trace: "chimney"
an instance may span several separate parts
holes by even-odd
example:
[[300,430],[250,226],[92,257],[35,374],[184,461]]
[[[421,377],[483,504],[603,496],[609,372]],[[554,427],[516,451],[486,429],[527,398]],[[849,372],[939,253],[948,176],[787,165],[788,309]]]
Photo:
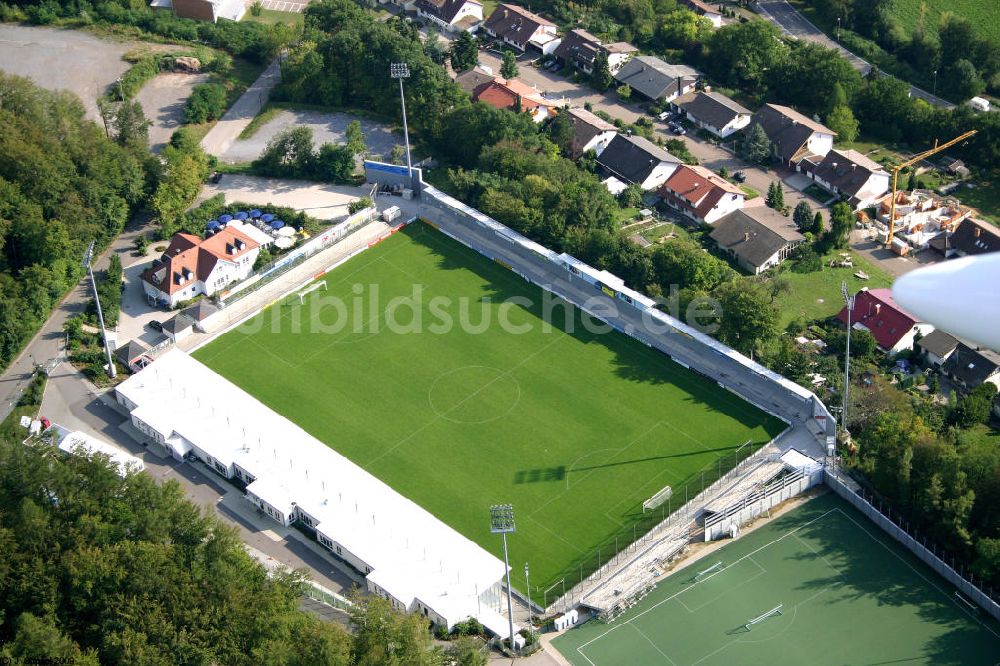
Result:
[[857,167],[857,164],[852,163],[851,167],[852,171],[855,171]]
[[981,228],[977,226],[974,229],[974,236],[975,238],[979,238],[981,234]]
[[750,239],[751,235],[749,232],[745,232],[744,235],[744,242],[748,242]]

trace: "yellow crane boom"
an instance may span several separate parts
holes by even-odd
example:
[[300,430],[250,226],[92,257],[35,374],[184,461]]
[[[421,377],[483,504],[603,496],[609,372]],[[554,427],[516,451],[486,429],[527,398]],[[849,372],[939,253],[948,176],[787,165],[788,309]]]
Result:
[[976,134],[978,130],[971,130],[943,144],[938,145],[936,141],[934,147],[913,157],[909,160],[902,163],[896,166],[892,169],[892,195],[888,228],[888,231],[885,248],[892,250],[892,240],[894,236],[895,220],[895,213],[897,194],[897,186],[898,176],[901,170],[914,164],[926,158],[950,147]]

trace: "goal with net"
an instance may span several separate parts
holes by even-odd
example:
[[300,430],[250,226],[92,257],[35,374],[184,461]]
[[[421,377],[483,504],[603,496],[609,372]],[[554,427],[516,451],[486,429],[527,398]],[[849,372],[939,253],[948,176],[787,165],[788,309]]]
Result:
[[329,288],[325,280],[320,280],[300,291],[295,294],[298,298],[300,305],[304,305],[305,296],[317,290],[321,289],[325,291]]
[[664,503],[672,497],[672,489],[670,485],[666,486],[644,502],[642,506],[644,512],[658,507]]
[[694,577],[694,581],[699,582],[705,578],[712,573],[720,570],[723,564],[722,561],[718,561],[707,568],[696,573]]
[[772,617],[774,617],[782,614],[783,604],[779,604],[778,606],[748,621],[744,626],[747,631],[751,631],[753,626],[763,622]]

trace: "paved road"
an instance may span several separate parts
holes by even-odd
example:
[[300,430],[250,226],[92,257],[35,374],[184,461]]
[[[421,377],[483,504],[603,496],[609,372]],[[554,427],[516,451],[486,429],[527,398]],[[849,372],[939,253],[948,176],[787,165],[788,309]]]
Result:
[[[863,75],[867,75],[871,69],[871,64],[848,50],[830,38],[801,14],[785,0],[758,0],[756,7],[765,18],[774,23],[787,35],[796,39],[805,39],[839,51]],[[910,85],[910,96],[921,98],[933,105],[948,108],[954,108],[954,104],[932,94],[915,86]]]
[[276,59],[272,63],[228,111],[224,116],[208,133],[201,142],[201,146],[209,155],[224,155],[242,131],[260,111],[266,102],[271,90],[281,80],[280,59]]
[[[63,352],[63,328],[67,320],[83,311],[90,296],[89,280],[84,278],[53,311],[49,318],[21,353],[0,376],[0,420],[7,416],[33,374],[35,364],[46,364],[60,357]],[[102,270],[107,267],[111,253],[119,254],[124,266],[128,261],[134,245],[135,237],[140,233],[147,233],[149,227],[147,219],[137,217],[100,257],[95,260],[95,270]]]

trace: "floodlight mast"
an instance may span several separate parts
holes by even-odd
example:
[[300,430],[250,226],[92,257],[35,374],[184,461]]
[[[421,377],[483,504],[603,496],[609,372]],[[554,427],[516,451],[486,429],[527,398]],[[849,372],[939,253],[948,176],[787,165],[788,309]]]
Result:
[[508,617],[509,621],[510,645],[512,652],[514,648],[514,637],[510,572],[506,535],[515,532],[514,512],[512,505],[508,504],[490,506],[491,520],[491,532],[495,534],[500,533],[503,539],[505,571],[506,569]]
[[410,77],[410,72],[406,61],[399,63],[390,63],[390,74],[391,78],[399,80],[405,145],[406,149],[407,169],[407,174],[412,184],[412,166],[408,133],[408,128],[405,103],[405,97],[403,85],[403,80]]
[[103,340],[108,366],[108,376],[113,380],[116,376],[116,371],[113,360],[104,321],[95,278],[92,267],[92,255],[94,247],[94,242],[92,241],[85,254],[83,265],[88,271],[90,281],[94,296],[95,303]]
[[850,295],[846,281],[842,281],[841,292],[846,306],[847,314],[847,326],[845,360],[845,373],[843,395],[843,401],[841,413],[841,427],[843,432],[847,434],[847,421],[850,375],[849,371],[850,359],[850,342],[852,323],[852,314],[855,303],[855,297]]

